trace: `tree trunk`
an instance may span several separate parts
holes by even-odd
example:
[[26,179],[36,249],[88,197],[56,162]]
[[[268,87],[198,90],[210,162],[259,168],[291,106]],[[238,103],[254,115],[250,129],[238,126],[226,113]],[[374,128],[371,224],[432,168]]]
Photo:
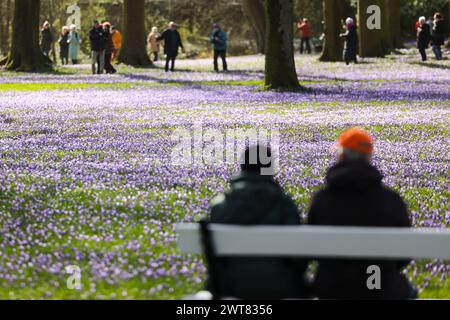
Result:
[[243,11],[248,17],[255,33],[256,39],[257,49],[258,53],[264,54],[265,52],[266,23],[263,0],[243,0]]
[[5,65],[7,70],[30,72],[34,72],[46,69],[51,69],[52,65],[50,60],[42,54],[39,44],[39,30],[40,8],[40,0],[15,0],[12,39],[11,48],[7,57],[0,62],[0,64]]
[[[448,17],[449,25],[449,32],[450,30],[450,0],[449,1],[449,13]],[[450,36],[447,44],[446,47],[449,48],[450,48]]]
[[267,25],[266,49],[265,86],[268,89],[298,89],[300,87],[295,67],[293,41],[293,5],[292,0],[266,0],[265,5],[265,9]]
[[9,50],[10,29],[11,21],[11,0],[0,1],[4,3],[3,8],[2,14],[0,14],[0,17],[2,17],[2,21],[0,25],[0,33],[2,34],[0,38],[0,50],[2,54],[6,54]]
[[[3,52],[3,47],[5,32],[3,20],[4,19],[0,20],[0,57],[1,57],[4,51]],[[2,17],[2,19],[5,15],[3,7],[3,2],[4,1],[0,0],[0,17]]]
[[402,39],[401,32],[401,4],[402,0],[387,0],[389,19],[389,26],[391,38],[391,44],[394,49],[399,48],[403,48],[404,46]]
[[[387,43],[385,39],[384,30],[389,31],[389,29],[386,23],[386,18],[382,17],[386,15],[385,0],[358,0],[358,13],[359,39],[359,53],[361,57],[383,57],[388,51]],[[369,29],[367,26],[367,21],[373,14],[367,14],[367,8],[371,5],[378,5],[381,9],[381,29]]]
[[324,9],[325,31],[324,29],[325,37],[325,41],[323,51],[321,57],[318,59],[321,61],[343,61],[343,42],[339,35],[342,28],[342,23],[341,19],[343,15],[342,0],[324,0]]
[[123,63],[134,66],[148,66],[152,65],[146,49],[146,38],[145,15],[145,0],[124,0],[123,7],[123,30],[124,28],[123,45],[118,60]]

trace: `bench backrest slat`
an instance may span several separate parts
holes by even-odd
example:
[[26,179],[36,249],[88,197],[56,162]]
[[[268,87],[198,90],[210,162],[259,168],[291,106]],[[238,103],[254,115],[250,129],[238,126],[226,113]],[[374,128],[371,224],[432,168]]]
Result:
[[[340,258],[369,258],[404,259],[417,258],[450,260],[450,229],[424,229],[390,228],[336,227],[301,226],[257,226],[253,227],[220,225],[210,225],[218,256],[281,256],[321,258],[329,257]],[[186,253],[194,253],[198,254],[202,252],[200,229],[198,224],[179,224],[177,227],[179,248]]]

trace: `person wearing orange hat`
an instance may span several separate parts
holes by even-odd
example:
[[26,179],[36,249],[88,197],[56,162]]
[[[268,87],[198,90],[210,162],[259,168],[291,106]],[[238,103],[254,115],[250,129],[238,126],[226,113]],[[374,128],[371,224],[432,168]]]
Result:
[[[382,182],[383,176],[377,168],[371,164],[374,150],[374,140],[370,133],[361,128],[357,127],[344,131],[337,142],[338,162],[330,168],[326,174],[325,185],[313,198],[308,215],[308,225],[342,226],[395,227],[412,227],[406,205],[400,195],[386,186]],[[320,260],[313,286],[314,294],[321,299],[414,299],[417,295],[417,291],[401,273],[402,269],[411,261],[355,260],[338,260],[328,259]],[[374,265],[380,268],[380,282],[374,286],[367,286],[368,279],[371,275],[367,270]]]

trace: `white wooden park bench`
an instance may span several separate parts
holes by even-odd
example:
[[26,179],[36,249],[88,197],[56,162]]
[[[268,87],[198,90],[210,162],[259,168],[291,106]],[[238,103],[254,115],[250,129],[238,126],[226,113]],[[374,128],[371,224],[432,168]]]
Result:
[[[218,257],[229,256],[299,257],[312,258],[379,259],[387,260],[392,259],[435,259],[450,260],[450,229],[378,228],[356,227],[306,226],[243,226],[210,224],[206,227],[199,224],[178,224],[177,229],[179,247],[183,253],[199,254],[206,253],[206,256],[213,254]],[[210,237],[213,248],[208,248],[208,244],[204,240],[205,236]]]

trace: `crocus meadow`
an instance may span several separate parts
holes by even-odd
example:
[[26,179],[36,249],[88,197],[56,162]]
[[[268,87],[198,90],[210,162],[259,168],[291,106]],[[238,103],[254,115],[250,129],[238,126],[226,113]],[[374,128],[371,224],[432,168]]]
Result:
[[[230,73],[213,73],[211,60],[185,60],[177,63],[181,71],[167,74],[159,69],[134,69],[121,66],[117,75],[93,76],[88,74],[89,66],[70,67],[53,74],[16,74],[0,72],[0,298],[150,299],[179,298],[202,288],[207,274],[202,258],[198,256],[181,254],[176,245],[175,224],[182,221],[196,221],[207,216],[210,198],[227,188],[227,182],[238,170],[238,163],[210,163],[173,164],[171,154],[176,144],[172,133],[179,128],[191,130],[194,124],[224,132],[231,128],[253,128],[277,131],[280,136],[280,169],[277,178],[296,202],[302,214],[306,218],[310,197],[322,184],[326,170],[334,161],[333,146],[340,132],[350,126],[361,126],[371,131],[376,139],[375,164],[382,170],[386,185],[400,192],[408,204],[415,227],[450,228],[449,191],[450,157],[450,61],[419,63],[415,54],[405,51],[385,59],[364,59],[361,64],[348,66],[342,63],[319,63],[315,57],[296,58],[299,79],[305,90],[297,92],[261,91],[264,62],[262,56],[230,58]],[[415,261],[404,271],[420,289],[421,297],[450,297],[450,263],[443,261]],[[67,288],[68,266],[78,266],[81,270],[81,291]]]

